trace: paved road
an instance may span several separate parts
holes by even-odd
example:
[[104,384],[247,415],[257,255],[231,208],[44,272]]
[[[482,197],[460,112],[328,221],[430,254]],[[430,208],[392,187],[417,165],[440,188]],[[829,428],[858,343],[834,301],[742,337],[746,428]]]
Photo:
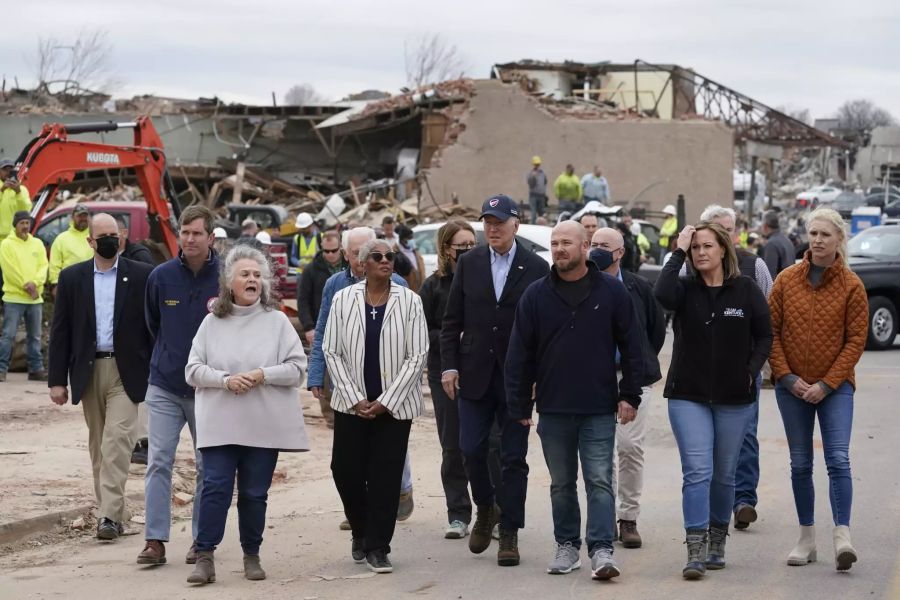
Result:
[[587,569],[565,576],[548,576],[544,570],[553,550],[547,473],[536,437],[532,439],[530,458],[532,469],[527,510],[529,527],[519,535],[523,562],[517,568],[500,568],[494,563],[496,545],[479,557],[468,553],[465,542],[442,539],[443,499],[438,474],[439,455],[433,419],[423,418],[414,426],[412,446],[417,509],[410,520],[398,527],[392,556],[395,574],[374,576],[349,560],[349,535],[338,531],[337,496],[327,472],[329,450],[325,436],[319,436],[315,451],[303,456],[303,478],[290,478],[271,495],[267,536],[261,554],[270,579],[255,583],[242,580],[234,514],[225,541],[217,554],[218,583],[194,590],[184,582],[190,568],[176,561],[190,541],[184,521],[173,530],[172,564],[157,568],[140,568],[133,563],[142,543],[139,534],[106,546],[86,537],[17,553],[0,559],[0,598],[162,598],[373,599],[420,596],[443,599],[616,597],[681,599],[765,598],[769,600],[804,598],[900,598],[900,469],[896,438],[900,396],[900,345],[891,351],[865,354],[858,371],[859,390],[851,456],[855,486],[853,533],[861,561],[846,575],[834,571],[825,469],[820,453],[816,463],[817,506],[820,562],[806,567],[787,567],[785,558],[796,538],[796,524],[789,479],[787,447],[772,390],[763,391],[760,430],[762,457],[760,520],[747,532],[734,532],[728,543],[728,567],[699,582],[683,582],[680,575],[684,554],[680,509],[680,470],[658,385],[649,406],[652,426],[648,442],[644,509],[639,524],[646,544],[641,550],[616,549],[624,574],[612,583],[593,582]]

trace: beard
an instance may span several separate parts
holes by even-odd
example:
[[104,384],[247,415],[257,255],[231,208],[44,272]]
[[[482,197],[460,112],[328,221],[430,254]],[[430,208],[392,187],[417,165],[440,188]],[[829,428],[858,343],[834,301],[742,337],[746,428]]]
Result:
[[576,268],[585,261],[583,256],[571,256],[567,259],[555,259],[554,262],[558,272],[567,272]]

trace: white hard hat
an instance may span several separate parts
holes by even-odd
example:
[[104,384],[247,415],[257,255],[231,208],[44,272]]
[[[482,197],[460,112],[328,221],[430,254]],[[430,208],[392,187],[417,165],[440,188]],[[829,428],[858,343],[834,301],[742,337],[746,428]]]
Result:
[[674,205],[670,204],[665,206],[662,210],[663,213],[668,215],[675,216],[677,215],[677,211]]
[[227,238],[227,234],[225,230],[224,229],[220,227],[216,227],[213,231],[214,238],[218,239],[222,239]]
[[298,214],[296,218],[295,225],[298,229],[305,229],[313,224],[313,218],[309,213],[303,212]]
[[632,235],[637,236],[642,233],[641,232],[641,227],[639,223],[634,223],[630,226],[630,230],[632,234]]
[[267,245],[272,243],[270,234],[265,231],[261,231],[256,234],[255,238],[260,242]]

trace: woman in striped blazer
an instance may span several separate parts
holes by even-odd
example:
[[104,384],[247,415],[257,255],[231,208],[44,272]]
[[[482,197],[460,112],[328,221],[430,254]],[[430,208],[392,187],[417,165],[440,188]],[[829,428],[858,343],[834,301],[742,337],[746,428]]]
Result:
[[366,267],[366,280],[339,291],[333,298],[323,340],[323,352],[334,387],[331,403],[335,416],[331,470],[352,530],[352,558],[359,563],[366,562],[375,573],[392,572],[389,555],[399,500],[398,496],[412,419],[422,414],[421,378],[428,349],[428,333],[421,300],[415,293],[391,282],[395,253],[385,240],[372,240],[360,247],[359,259]]

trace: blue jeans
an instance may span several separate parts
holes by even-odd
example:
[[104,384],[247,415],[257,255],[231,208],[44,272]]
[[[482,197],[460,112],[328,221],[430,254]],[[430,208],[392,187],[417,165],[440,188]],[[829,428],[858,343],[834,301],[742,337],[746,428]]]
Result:
[[264,532],[268,493],[279,454],[279,450],[235,445],[206,447],[200,450],[204,460],[203,489],[200,499],[201,508],[197,546],[197,551],[213,551],[222,541],[234,491],[235,475],[237,475],[238,496],[237,505],[240,542],[245,555],[258,555]]
[[[481,399],[457,398],[460,423],[459,441],[464,460],[464,464],[471,488],[473,501],[477,506],[492,505],[496,501],[501,511],[500,527],[511,532],[524,527],[525,506],[529,468],[526,461],[530,428],[508,418],[503,376],[499,368],[495,367],[488,390]],[[496,490],[492,480],[489,455],[495,422],[500,430],[501,485]]]
[[539,216],[544,216],[546,210],[547,198],[545,195],[533,194],[529,194],[530,221],[533,225]]
[[613,453],[615,444],[616,424],[615,413],[603,415],[580,415],[540,414],[537,428],[551,479],[551,501],[555,540],[559,544],[570,542],[576,547],[581,547],[581,515],[577,492],[578,464],[580,456],[587,497],[587,513],[586,542],[591,555],[600,546],[611,550],[615,534],[615,497],[612,486]]
[[[186,424],[196,445],[196,431],[194,409],[195,401],[191,398],[182,398],[157,386],[149,385],[145,399],[148,416],[148,463],[145,478],[145,540],[169,541],[171,518],[172,472],[181,432]],[[196,474],[194,500],[192,512],[192,540],[198,540],[200,504],[203,488],[203,461],[200,453],[195,450]]]
[[849,526],[853,491],[849,455],[849,447],[853,417],[854,391],[851,385],[845,382],[816,405],[796,397],[779,383],[775,389],[776,397],[783,420],[790,453],[791,475],[795,503],[800,525],[809,526],[814,524],[815,494],[813,480],[813,433],[816,417],[818,416],[826,466],[829,478],[829,494],[834,524]]
[[9,366],[14,342],[19,323],[24,317],[26,328],[26,344],[28,371],[32,373],[44,370],[41,352],[41,336],[42,304],[28,304],[5,302],[2,330],[0,337],[0,373],[7,373]]
[[721,405],[674,399],[668,401],[669,420],[680,452],[683,477],[682,498],[684,525],[685,529],[706,529],[711,522],[725,526],[730,522],[734,499],[735,472],[742,442],[756,403],[737,405]]
[[762,375],[757,377],[756,386],[757,394],[752,415],[745,434],[739,456],[735,477],[735,491],[734,510],[741,504],[745,504],[756,507],[758,500],[757,489],[760,476],[759,455],[759,446],[757,435],[759,416],[759,402],[762,380]]

